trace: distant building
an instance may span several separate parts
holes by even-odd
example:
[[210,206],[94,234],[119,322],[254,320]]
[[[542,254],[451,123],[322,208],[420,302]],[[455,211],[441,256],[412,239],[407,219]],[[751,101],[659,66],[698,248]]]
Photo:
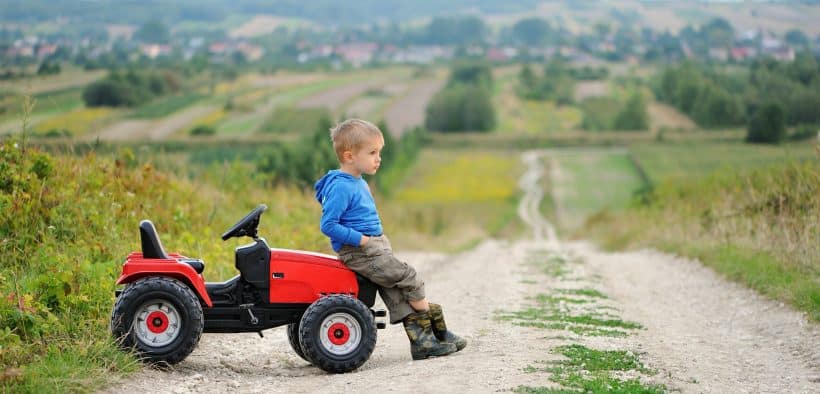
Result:
[[715,60],[723,62],[727,61],[729,57],[729,51],[725,48],[715,47],[711,47],[713,48],[709,48],[708,54],[709,58]]
[[730,56],[733,61],[741,61],[756,57],[758,51],[754,47],[746,46],[742,46],[738,47],[733,47],[730,51]]
[[349,44],[343,44],[336,47],[334,51],[340,58],[349,63],[355,67],[359,67],[370,62],[374,58],[374,54],[378,48],[378,44],[374,43],[353,43]]
[[166,56],[171,54],[172,50],[170,45],[164,44],[140,44],[140,50],[141,54],[151,59],[154,59],[160,56]]

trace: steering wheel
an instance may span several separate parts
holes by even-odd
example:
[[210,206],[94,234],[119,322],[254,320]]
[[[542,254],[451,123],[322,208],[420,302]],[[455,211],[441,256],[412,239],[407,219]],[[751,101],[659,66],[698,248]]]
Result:
[[257,236],[257,228],[259,224],[261,214],[268,208],[265,204],[260,204],[242,219],[220,236],[224,240],[234,237],[248,236],[255,239]]

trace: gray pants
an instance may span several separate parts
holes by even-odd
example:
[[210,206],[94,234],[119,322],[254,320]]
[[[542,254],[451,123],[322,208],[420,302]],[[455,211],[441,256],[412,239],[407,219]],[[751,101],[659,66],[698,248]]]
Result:
[[338,252],[341,260],[347,267],[375,283],[378,287],[379,293],[389,312],[391,324],[399,323],[407,316],[415,311],[408,301],[420,300],[425,298],[424,283],[413,267],[397,259],[394,255],[389,241],[385,235],[372,237],[364,247],[345,245]]

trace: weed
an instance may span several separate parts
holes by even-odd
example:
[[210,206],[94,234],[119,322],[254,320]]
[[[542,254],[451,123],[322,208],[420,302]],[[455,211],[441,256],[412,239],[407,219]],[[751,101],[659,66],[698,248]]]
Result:
[[594,298],[602,299],[606,299],[608,297],[598,290],[586,288],[584,289],[556,289],[556,291],[563,294],[567,294],[580,296]]
[[577,344],[555,347],[552,352],[564,356],[565,360],[551,362],[541,361],[544,366],[535,366],[529,365],[523,369],[526,373],[545,372],[550,373],[550,380],[562,386],[561,389],[542,387],[519,386],[515,391],[525,393],[547,393],[579,392],[638,393],[662,393],[666,391],[666,387],[662,385],[644,384],[637,378],[623,380],[613,375],[612,372],[635,371],[642,374],[654,374],[652,370],[647,369],[635,354],[629,351],[606,351],[593,349]]

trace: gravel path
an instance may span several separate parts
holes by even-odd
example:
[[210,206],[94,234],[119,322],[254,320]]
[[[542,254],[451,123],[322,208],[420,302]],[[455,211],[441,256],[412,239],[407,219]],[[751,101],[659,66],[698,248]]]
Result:
[[[183,362],[166,372],[149,368],[108,389],[107,393],[155,391],[178,393],[201,392],[485,392],[508,391],[522,385],[551,386],[547,374],[523,372],[527,366],[552,357],[550,349],[557,345],[582,342],[590,347],[628,349],[640,355],[649,368],[659,371],[648,380],[666,385],[671,391],[720,393],[741,392],[820,393],[820,339],[816,325],[808,323],[803,315],[728,282],[697,263],[656,252],[604,253],[584,242],[558,242],[550,224],[537,213],[540,189],[535,186],[543,172],[541,156],[550,153],[541,151],[524,155],[528,170],[520,183],[526,194],[518,213],[534,227],[533,239],[516,241],[487,240],[470,251],[452,255],[428,253],[398,253],[417,267],[427,282],[429,299],[443,304],[450,328],[469,339],[468,348],[452,356],[412,362],[407,341],[400,325],[380,330],[377,346],[370,360],[355,372],[333,376],[311,366],[292,352],[283,327],[266,331],[263,340],[255,334],[204,334],[198,348]],[[563,331],[549,331],[516,326],[496,318],[500,311],[515,311],[532,302],[532,296],[554,288],[595,288],[608,295],[607,305],[627,320],[638,322],[646,328],[626,338],[578,337]],[[548,277],[531,266],[533,255],[573,256],[572,274],[564,277]]]

